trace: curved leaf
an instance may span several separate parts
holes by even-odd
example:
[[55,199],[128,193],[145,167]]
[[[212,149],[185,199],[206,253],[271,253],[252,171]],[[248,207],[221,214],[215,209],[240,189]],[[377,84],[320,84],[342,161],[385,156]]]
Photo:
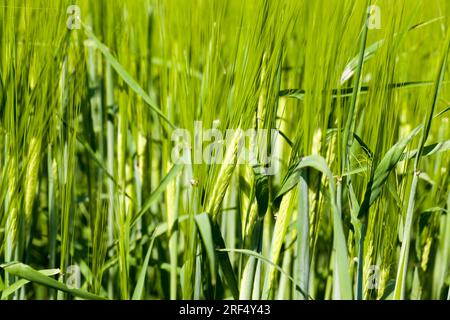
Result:
[[76,297],[89,300],[105,300],[107,299],[102,297],[80,289],[70,288],[65,284],[47,276],[40,272],[25,264],[18,262],[13,262],[1,265],[0,267],[10,274],[16,276],[23,278],[31,282],[33,282],[61,291],[68,293]]

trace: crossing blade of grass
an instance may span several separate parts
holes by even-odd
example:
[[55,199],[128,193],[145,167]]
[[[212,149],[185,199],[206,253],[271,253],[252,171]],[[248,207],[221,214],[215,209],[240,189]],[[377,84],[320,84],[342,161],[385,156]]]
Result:
[[[425,146],[422,151],[422,157],[424,157],[432,155],[437,153],[446,152],[450,150],[450,140],[447,140],[447,141],[436,143],[429,145]],[[408,159],[412,159],[416,157],[418,150],[413,150],[411,151],[403,154],[400,160],[400,161]]]
[[[7,288],[5,288],[2,292],[1,299],[3,300],[30,282],[29,280],[24,279],[20,279],[11,285]],[[51,276],[56,275],[60,273],[60,269],[46,269],[42,270],[37,271],[46,276]]]
[[20,277],[32,282],[46,286],[50,288],[56,289],[80,298],[90,300],[107,300],[102,297],[80,289],[70,288],[68,286],[61,282],[51,278],[25,264],[17,262],[13,262],[6,264],[0,265],[0,267],[10,274],[16,276]]
[[373,178],[368,184],[366,190],[363,203],[358,214],[358,218],[360,219],[365,216],[368,212],[369,208],[375,201],[380,195],[383,187],[387,180],[390,173],[395,167],[401,159],[405,150],[407,146],[416,135],[420,132],[421,125],[414,130],[407,136],[398,142],[387,152],[374,171]]
[[[169,228],[168,223],[165,222],[158,224],[153,233],[151,239],[150,237],[150,241],[154,238],[155,240],[159,237],[169,232]],[[118,263],[118,261],[117,257],[115,257],[109,260],[104,266],[102,271],[104,272],[114,266]],[[180,217],[179,217],[177,221],[174,223],[182,223],[188,219],[190,215],[184,215]],[[145,241],[142,241],[142,244],[146,244],[149,240]]]
[[[405,82],[391,83],[386,85],[386,89],[407,89],[427,87],[434,85],[434,81],[411,81]],[[347,87],[347,88],[324,90],[321,93],[330,95],[334,99],[338,99],[347,98],[352,96],[355,89],[354,87]],[[284,89],[279,92],[279,97],[294,98],[302,101],[305,99],[306,91],[303,89]],[[372,87],[366,85],[365,86],[361,86],[359,91],[360,95],[367,95]],[[444,81],[443,84],[447,84],[450,83],[449,81]]]
[[[355,56],[357,57],[352,58],[345,68],[342,74],[340,81],[340,85],[342,85],[350,79],[355,73],[360,63],[360,56]],[[366,62],[374,56],[376,51],[383,45],[384,41],[385,40],[380,40],[375,42],[369,46],[364,50],[363,61],[364,62]]]
[[299,282],[294,279],[291,275],[284,270],[278,265],[274,263],[262,255],[258,253],[251,250],[243,249],[217,249],[218,251],[227,252],[232,252],[241,253],[255,258],[267,264],[276,269],[290,280],[295,286],[296,290],[298,290],[303,296],[308,297],[305,299],[309,299],[312,300],[312,296],[308,295]]
[[184,165],[175,164],[170,170],[155,190],[151,194],[144,203],[142,207],[131,220],[131,227],[135,225],[139,218],[143,216],[151,207],[154,202],[158,200],[170,182],[175,179],[182,170]]
[[123,67],[118,61],[110,52],[109,48],[105,45],[94,35],[89,26],[82,23],[82,25],[87,36],[92,39],[97,47],[102,53],[106,59],[121,77],[139,97],[141,97],[153,111],[171,127],[175,129],[175,125],[163,114],[158,106],[148,94],[134,79]]

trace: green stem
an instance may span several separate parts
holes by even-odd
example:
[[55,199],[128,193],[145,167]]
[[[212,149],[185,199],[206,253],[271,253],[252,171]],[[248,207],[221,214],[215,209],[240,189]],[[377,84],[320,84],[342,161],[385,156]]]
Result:
[[[115,174],[114,167],[114,158],[115,160],[114,151],[114,115],[113,111],[114,103],[114,99],[113,84],[111,67],[107,62],[106,67],[106,77],[105,75],[106,83],[106,93],[107,125],[107,170],[113,175]],[[108,234],[108,247],[112,246],[114,242],[114,227],[113,223],[114,217],[114,205],[115,207],[114,198],[115,192],[114,181],[109,177],[107,182],[108,198],[108,222],[107,226]],[[114,294],[114,284],[115,272],[113,268],[110,268],[109,273],[107,288],[109,298],[113,298]],[[114,257],[111,249],[109,252],[110,258]]]
[[358,300],[362,300],[363,298],[364,287],[363,286],[363,279],[364,257],[364,243],[366,232],[366,227],[367,229],[366,223],[364,220],[361,224],[360,236],[358,248],[358,257],[357,272],[356,299]]
[[401,250],[399,262],[396,279],[396,283],[394,291],[394,300],[399,300],[405,298],[407,265],[408,261],[410,242],[410,237],[412,225],[415,202],[415,196],[417,188],[420,172],[416,171],[413,177],[407,211],[406,218],[405,228],[403,233]]
[[299,183],[299,205],[298,212],[297,235],[297,240],[296,255],[297,255],[294,266],[295,270],[294,279],[300,283],[303,293],[296,290],[294,295],[295,299],[308,300],[309,290],[309,272],[310,268],[309,263],[310,256],[309,243],[310,238],[309,235],[309,204],[308,195],[307,172],[306,170],[302,170]]

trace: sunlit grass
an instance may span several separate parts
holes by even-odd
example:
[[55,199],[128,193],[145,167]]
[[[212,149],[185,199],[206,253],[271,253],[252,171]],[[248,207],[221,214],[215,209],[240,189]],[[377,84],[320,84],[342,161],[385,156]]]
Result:
[[[0,0],[0,291],[2,299],[365,299],[450,299],[450,143],[448,71],[450,5],[442,0],[357,1],[349,0],[216,1],[182,0],[47,1]],[[266,146],[271,154],[273,174],[265,175],[262,166],[238,162],[243,132],[236,129],[277,130],[276,139],[259,135],[252,140],[261,152]],[[187,164],[175,163],[173,134],[179,129],[187,130],[191,138]],[[223,161],[217,164],[198,161],[213,141],[223,149]],[[80,9],[80,29],[69,30],[67,8],[75,3]],[[223,141],[197,136],[200,120],[204,131],[214,129],[223,134]],[[379,6],[380,28],[366,20],[375,18],[366,9],[371,5]],[[225,131],[235,129],[225,140]],[[265,163],[261,153],[256,160]]]

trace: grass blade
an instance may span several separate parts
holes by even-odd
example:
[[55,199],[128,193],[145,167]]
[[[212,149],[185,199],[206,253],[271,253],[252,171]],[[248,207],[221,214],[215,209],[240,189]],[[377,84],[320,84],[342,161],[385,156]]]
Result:
[[105,298],[101,297],[80,289],[70,288],[63,283],[59,281],[53,279],[47,276],[40,272],[35,270],[29,266],[18,262],[13,262],[6,264],[0,265],[1,268],[12,275],[20,277],[25,279],[31,282],[33,282],[61,291],[68,293],[76,297],[89,300],[105,300]]

